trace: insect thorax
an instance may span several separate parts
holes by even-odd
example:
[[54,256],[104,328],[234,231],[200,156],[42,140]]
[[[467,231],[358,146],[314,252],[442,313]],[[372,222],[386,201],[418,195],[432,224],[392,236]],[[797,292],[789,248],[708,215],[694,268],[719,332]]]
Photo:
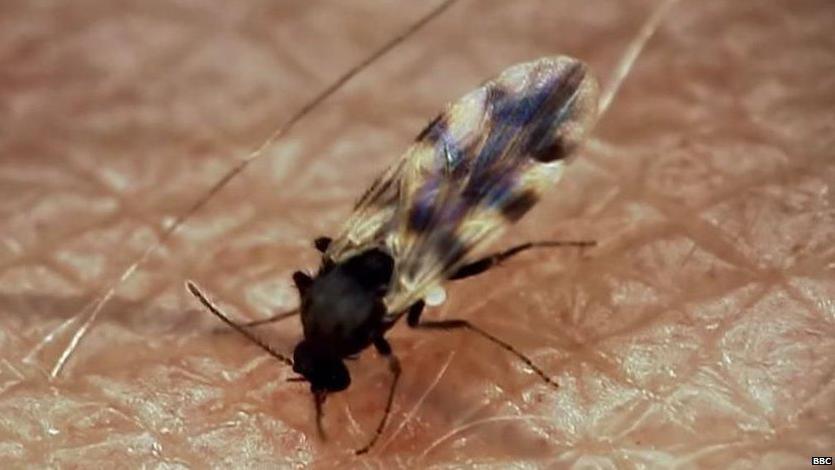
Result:
[[360,351],[369,345],[375,335],[381,333],[381,321],[386,312],[382,299],[387,289],[391,279],[394,263],[390,255],[378,249],[371,249],[338,263],[325,261],[308,289],[302,293],[302,321],[305,338],[312,343],[316,343],[336,356],[343,357]]

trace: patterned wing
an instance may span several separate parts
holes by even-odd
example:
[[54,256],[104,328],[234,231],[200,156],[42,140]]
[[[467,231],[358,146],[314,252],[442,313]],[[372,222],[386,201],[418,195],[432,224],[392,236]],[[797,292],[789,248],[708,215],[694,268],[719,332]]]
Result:
[[584,63],[572,58],[563,56],[542,59],[512,66],[497,77],[453,103],[422,132],[400,162],[370,191],[385,209],[377,211],[376,238],[386,246],[395,260],[395,273],[385,301],[389,312],[395,317],[469,261],[510,225],[520,219],[559,178],[567,159],[593,125],[597,111],[597,84]]
[[365,192],[355,205],[352,213],[344,225],[341,232],[331,243],[326,253],[326,257],[338,263],[370,248],[383,246],[388,234],[394,226],[400,197],[402,171],[407,160],[403,158],[380,175]]

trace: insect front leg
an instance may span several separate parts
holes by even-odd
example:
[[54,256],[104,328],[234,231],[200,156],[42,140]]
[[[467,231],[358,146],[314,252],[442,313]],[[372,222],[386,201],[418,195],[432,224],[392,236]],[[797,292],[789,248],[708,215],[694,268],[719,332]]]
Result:
[[361,455],[367,453],[376,442],[381,434],[387,421],[392,405],[395,392],[401,373],[401,368],[399,360],[393,351],[389,343],[381,335],[372,340],[377,351],[388,360],[389,369],[392,375],[392,382],[390,386],[384,413],[369,443],[363,447],[355,451],[356,455]]
[[559,247],[588,247],[596,245],[596,241],[590,240],[581,240],[577,241],[552,241],[530,242],[524,243],[510,248],[501,252],[495,253],[461,267],[448,278],[451,280],[457,280],[466,278],[480,274],[497,265],[509,258],[524,251],[534,248]]
[[239,326],[247,328],[259,326],[270,323],[278,322],[279,321],[295,316],[299,314],[299,309],[297,308],[290,311],[284,312],[279,313],[264,319],[250,321],[248,322],[239,323]]
[[421,300],[411,306],[407,314],[407,324],[411,327],[417,329],[443,330],[464,329],[474,332],[504,349],[512,354],[522,361],[529,367],[544,381],[555,388],[559,387],[558,383],[546,374],[527,357],[510,344],[498,338],[465,320],[461,319],[452,319],[435,321],[429,320],[425,320],[421,321],[420,317],[425,307],[425,303]]
[[314,241],[314,246],[319,252],[323,254],[326,252],[332,241],[332,238],[324,236],[319,236]]
[[[300,311],[298,307],[289,311],[276,314],[268,318],[241,323],[237,323],[238,326],[245,328],[254,327],[276,322],[298,315]],[[300,293],[302,293],[309,287],[312,282],[312,278],[308,275],[300,271],[296,271],[293,275],[293,280]],[[316,245],[318,248],[319,240],[326,239],[328,244],[331,240],[325,237],[316,238]]]
[[268,344],[240,325],[230,319],[227,314],[218,308],[214,303],[210,301],[198,286],[193,281],[186,281],[186,289],[205,306],[208,311],[214,315],[230,327],[245,337],[275,358],[289,366],[293,367],[293,361],[288,357],[276,351]]

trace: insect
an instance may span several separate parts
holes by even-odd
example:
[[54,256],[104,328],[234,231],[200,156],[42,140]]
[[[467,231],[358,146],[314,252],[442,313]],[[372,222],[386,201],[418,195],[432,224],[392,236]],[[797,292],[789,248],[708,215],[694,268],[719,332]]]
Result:
[[[557,56],[515,65],[453,103],[426,126],[400,160],[383,173],[361,197],[337,238],[318,237],[313,244],[323,255],[315,276],[297,270],[292,277],[301,297],[300,308],[259,321],[242,324],[235,323],[206,297],[194,282],[187,281],[187,289],[213,314],[299,374],[295,380],[308,382],[315,401],[318,431],[323,434],[321,423],[322,407],[328,394],[347,389],[351,380],[344,360],[372,346],[387,359],[392,379],[383,415],[369,443],[355,452],[362,455],[374,445],[386,424],[401,371],[399,362],[384,334],[404,316],[409,327],[434,330],[465,329],[481,335],[522,360],[547,383],[558,386],[529,359],[502,340],[464,320],[427,321],[420,318],[429,297],[443,283],[477,275],[519,253],[536,247],[587,246],[594,242],[528,242],[484,257],[480,253],[512,224],[519,220],[560,177],[564,167],[607,106],[650,36],[675,0],[667,0],[653,12],[631,45],[599,101],[597,84],[584,63],[571,57]],[[82,316],[81,324],[51,370],[50,376],[57,376],[119,285],[226,184],[286,132],[357,73],[451,6],[456,0],[447,0],[332,83],[279,128],[256,150],[231,169],[205,194],[163,231],[158,241],[147,248]],[[300,315],[305,338],[296,345],[292,359],[272,348],[251,331],[252,327],[296,316]]]
[[[446,281],[472,277],[527,249],[545,246],[586,246],[592,242],[554,242],[526,243],[486,257],[474,257],[507,228],[522,217],[559,178],[567,161],[590,130],[597,116],[598,85],[585,64],[569,56],[543,58],[513,66],[450,105],[423,129],[401,159],[380,175],[361,197],[337,238],[319,237],[314,244],[322,255],[320,267],[313,277],[299,270],[292,277],[301,297],[300,314],[304,337],[295,348],[292,361],[284,360],[310,384],[320,422],[321,406],[328,394],[348,389],[351,378],[343,360],[372,346],[388,360],[393,379],[384,416],[372,441],[357,453],[367,452],[383,428],[400,373],[400,364],[384,334],[405,315],[408,326],[427,329],[470,329],[493,341],[523,360],[547,382],[556,384],[513,347],[464,320],[422,321],[426,295]],[[193,282],[187,288],[212,312],[219,312]],[[296,311],[275,316],[274,320],[294,315]]]

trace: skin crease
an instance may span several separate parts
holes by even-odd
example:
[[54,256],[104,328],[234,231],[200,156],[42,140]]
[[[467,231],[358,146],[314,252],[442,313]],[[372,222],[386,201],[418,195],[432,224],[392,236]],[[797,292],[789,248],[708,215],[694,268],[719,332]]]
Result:
[[[399,324],[388,337],[404,368],[390,423],[371,455],[356,460],[351,451],[365,444],[380,416],[389,380],[385,363],[372,349],[350,364],[353,386],[325,403],[326,443],[317,438],[307,385],[284,381],[294,374],[237,335],[225,333],[182,289],[184,279],[194,279],[233,316],[256,319],[296,305],[290,272],[317,266],[313,237],[335,234],[357,196],[443,106],[510,64],[559,52],[587,61],[603,84],[655,1],[527,2],[465,1],[356,78],[233,182],[120,288],[61,376],[49,382],[48,371],[68,339],[66,331],[33,352],[49,332],[81,311],[240,155],[244,155],[317,91],[423,13],[393,2],[216,2],[180,3],[164,0],[117,6],[102,0],[37,3],[14,0],[0,5],[0,262],[0,467],[233,467],[284,466],[399,468],[479,463],[498,468],[512,462],[531,468],[802,468],[811,456],[835,454],[835,247],[834,149],[835,4],[825,0],[768,2],[682,1],[670,12],[585,149],[556,189],[494,248],[533,238],[596,239],[599,247],[588,250],[541,251],[519,256],[496,270],[449,287],[447,303],[425,313],[427,318],[466,318],[520,348],[562,385],[555,392],[503,351],[473,334],[417,332]],[[297,319],[259,331],[276,348],[289,354],[301,334]]]

